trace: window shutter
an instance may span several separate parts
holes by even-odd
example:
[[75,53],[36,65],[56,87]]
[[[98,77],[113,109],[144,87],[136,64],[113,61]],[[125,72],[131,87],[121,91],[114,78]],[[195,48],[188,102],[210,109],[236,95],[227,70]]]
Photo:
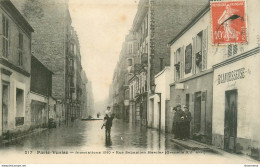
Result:
[[184,47],[185,46],[181,47],[180,54],[180,60],[181,64],[180,65],[180,78],[183,78],[184,76]]
[[176,82],[177,78],[177,74],[176,70],[175,65],[177,61],[177,56],[175,51],[174,54],[174,60],[173,64],[174,72],[174,79]]
[[207,68],[207,57],[208,47],[207,49],[208,43],[208,29],[207,27],[204,31],[203,29],[202,42],[202,71],[206,70]]
[[195,61],[196,47],[196,37],[193,37],[192,40],[193,43],[191,44],[193,45],[192,48],[193,48],[192,51],[192,74],[195,74],[196,72],[196,65]]

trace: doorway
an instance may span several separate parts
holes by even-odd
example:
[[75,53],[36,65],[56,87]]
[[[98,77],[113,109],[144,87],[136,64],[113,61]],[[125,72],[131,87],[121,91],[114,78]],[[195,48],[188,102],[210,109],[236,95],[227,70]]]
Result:
[[194,111],[194,132],[197,133],[200,131],[201,127],[201,92],[196,92],[195,95]]
[[9,85],[7,84],[3,84],[2,87],[2,131],[3,133],[7,131],[8,129],[8,119],[9,103]]
[[234,152],[236,151],[236,147],[237,129],[237,90],[231,90],[225,92],[225,113],[224,132],[224,149],[230,151]]

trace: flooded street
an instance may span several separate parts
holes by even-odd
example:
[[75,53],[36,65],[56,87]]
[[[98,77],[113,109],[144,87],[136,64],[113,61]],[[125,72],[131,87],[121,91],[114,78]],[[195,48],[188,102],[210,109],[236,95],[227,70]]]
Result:
[[[19,153],[15,155],[37,154],[39,155],[52,154],[69,154],[69,156],[82,154],[95,155],[99,154],[102,156],[107,154],[116,155],[125,154],[136,154],[132,152],[138,152],[138,155],[145,154],[151,156],[161,156],[161,159],[168,152],[176,161],[180,158],[194,158],[194,156],[204,162],[206,156],[217,162],[244,162],[246,161],[239,156],[223,153],[201,150],[190,150],[186,149],[180,145],[178,145],[171,141],[172,137],[170,134],[159,133],[157,130],[149,129],[124,122],[121,120],[114,120],[111,132],[111,138],[106,139],[105,134],[105,128],[101,129],[104,120],[82,121],[79,120],[74,122],[67,127],[63,126],[52,129],[47,129],[27,136],[0,147],[0,155],[8,154],[11,155],[14,153]],[[246,162],[255,162],[249,159]]]
[[111,139],[106,140],[105,133],[105,128],[101,129],[103,121],[101,120],[94,120],[92,121],[76,121],[67,127],[59,127],[52,129],[45,130],[41,132],[35,133],[6,145],[1,147],[1,150],[12,149],[19,151],[28,150],[51,150],[55,149],[62,150],[126,150],[137,150],[144,151],[148,150],[153,151],[166,150],[166,148],[170,150],[183,150],[183,148],[174,144],[170,140],[170,136],[163,134],[159,135],[159,132],[155,130],[133,125],[128,123],[126,123],[121,120],[114,120],[111,132]]

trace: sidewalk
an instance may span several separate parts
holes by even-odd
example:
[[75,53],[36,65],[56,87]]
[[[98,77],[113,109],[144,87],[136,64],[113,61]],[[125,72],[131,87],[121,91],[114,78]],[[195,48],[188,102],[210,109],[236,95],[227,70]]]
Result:
[[192,140],[183,140],[171,139],[171,141],[178,145],[179,145],[187,149],[192,150],[201,150],[214,152],[214,153],[222,155],[226,157],[233,158],[231,159],[239,157],[244,159],[247,160],[252,161],[254,163],[258,163],[260,162],[254,159],[248,155],[242,154],[234,154],[230,153],[218,148],[215,146],[209,145]]
[[11,137],[11,139],[2,139],[0,145],[1,146],[3,146],[7,144],[11,143],[20,139],[22,139],[33,134],[42,132],[46,130],[48,130],[48,128],[39,128],[35,129],[32,131],[20,136],[15,137]]

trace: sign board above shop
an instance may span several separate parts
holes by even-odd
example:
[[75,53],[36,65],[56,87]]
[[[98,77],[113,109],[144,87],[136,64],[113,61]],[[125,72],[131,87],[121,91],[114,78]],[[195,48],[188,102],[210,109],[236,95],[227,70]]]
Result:
[[245,5],[245,1],[230,1],[226,2],[220,1],[213,1],[215,2],[211,2],[211,12],[212,34],[212,41],[214,45],[223,44],[246,43],[247,41],[247,25],[246,20]]
[[175,85],[175,89],[179,89],[183,90],[184,88],[184,83],[176,83]]

